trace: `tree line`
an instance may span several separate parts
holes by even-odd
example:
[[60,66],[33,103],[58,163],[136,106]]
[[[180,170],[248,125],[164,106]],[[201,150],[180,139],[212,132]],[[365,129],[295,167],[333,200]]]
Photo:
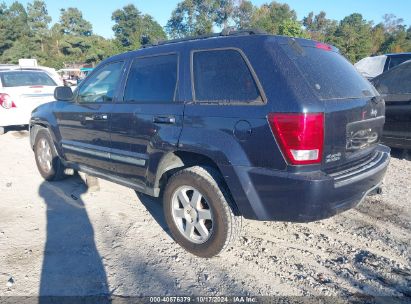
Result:
[[301,20],[297,19],[296,13],[289,5],[273,1],[257,7],[249,0],[183,0],[177,4],[164,28],[151,16],[143,13],[132,3],[112,13],[114,39],[107,39],[95,34],[91,23],[84,19],[81,11],[76,8],[61,9],[59,20],[52,25],[45,1],[35,0],[25,7],[17,0],[9,6],[0,2],[0,63],[17,63],[19,58],[36,58],[40,64],[61,69],[66,64],[83,62],[94,65],[112,55],[133,49],[162,40],[207,34],[227,28],[242,30],[251,28],[260,29],[268,33],[313,39],[335,45],[353,63],[364,57],[392,52],[411,52],[411,26],[404,25],[404,20],[391,14],[384,15],[379,23],[364,19],[360,13],[353,13],[339,21],[328,18],[324,10],[317,13],[311,12]]

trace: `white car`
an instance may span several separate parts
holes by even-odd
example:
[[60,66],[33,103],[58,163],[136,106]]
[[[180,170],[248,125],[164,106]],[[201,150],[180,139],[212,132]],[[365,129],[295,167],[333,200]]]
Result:
[[5,127],[23,125],[27,125],[33,110],[40,105],[54,100],[54,90],[58,85],[54,79],[46,71],[38,70],[12,69],[10,70],[0,70],[0,134],[5,134]]
[[354,64],[355,68],[367,79],[372,79],[385,72],[396,66],[401,64],[406,61],[411,60],[411,53],[394,53],[392,54],[388,54],[376,56],[367,57],[362,59]]

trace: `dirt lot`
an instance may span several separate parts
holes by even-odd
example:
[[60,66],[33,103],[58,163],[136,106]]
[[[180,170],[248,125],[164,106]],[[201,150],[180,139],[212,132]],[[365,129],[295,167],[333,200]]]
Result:
[[242,236],[235,246],[220,257],[208,260],[200,259],[189,254],[175,244],[167,232],[161,212],[161,202],[142,196],[142,204],[134,191],[105,181],[100,182],[100,191],[88,191],[81,177],[75,176],[62,182],[48,183],[43,181],[37,171],[32,152],[29,147],[26,131],[8,133],[0,137],[0,296],[31,295],[88,295],[107,294],[133,296],[170,295],[300,295],[346,296],[357,294],[404,297],[411,300],[411,162],[394,158],[391,163],[382,195],[366,199],[359,207],[327,220],[306,224],[299,224],[245,221]]

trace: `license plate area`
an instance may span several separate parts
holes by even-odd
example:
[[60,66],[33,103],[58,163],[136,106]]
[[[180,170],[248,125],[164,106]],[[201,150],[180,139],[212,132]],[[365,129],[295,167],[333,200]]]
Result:
[[382,133],[383,127],[385,120],[385,116],[375,118],[366,120],[358,121],[347,124],[346,129],[346,152],[353,152],[367,148],[379,142]]

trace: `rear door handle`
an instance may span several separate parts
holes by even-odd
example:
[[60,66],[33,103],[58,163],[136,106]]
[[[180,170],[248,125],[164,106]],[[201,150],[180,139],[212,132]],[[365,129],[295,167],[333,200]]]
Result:
[[90,116],[85,116],[85,120],[88,121],[103,121],[108,120],[108,115],[106,114],[94,114]]
[[153,122],[155,123],[166,124],[175,124],[176,122],[176,118],[173,116],[156,116],[153,118]]

